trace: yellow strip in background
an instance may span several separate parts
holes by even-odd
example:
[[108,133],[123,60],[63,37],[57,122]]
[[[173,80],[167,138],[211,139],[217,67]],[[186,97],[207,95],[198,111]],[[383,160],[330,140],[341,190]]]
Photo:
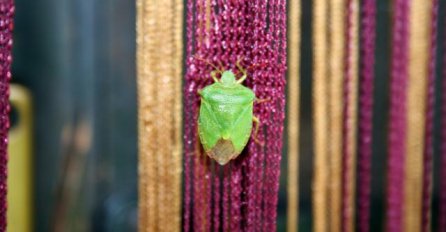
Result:
[[182,166],[181,113],[182,53],[182,1],[178,0],[159,1],[155,0],[137,0],[137,84],[138,88],[139,166],[139,231],[181,231],[181,172]]
[[300,0],[290,0],[289,5],[289,38],[288,81],[288,131],[288,177],[287,192],[288,196],[287,215],[287,232],[296,232],[298,228],[299,196],[298,192],[299,178],[299,116],[300,108],[299,104],[300,98],[300,61],[301,9]]
[[327,80],[327,54],[328,50],[326,41],[327,39],[327,8],[328,2],[325,0],[314,0],[313,3],[313,117],[314,129],[314,158],[313,195],[313,230],[316,232],[326,232],[328,228],[327,214],[328,180],[328,145],[327,136],[328,126],[327,115],[328,111],[327,96],[328,89]]
[[409,30],[410,34],[409,43],[409,77],[407,113],[407,128],[406,149],[407,153],[406,158],[405,174],[404,203],[403,230],[407,232],[417,231],[421,231],[422,197],[423,150],[424,146],[424,135],[426,98],[427,94],[428,65],[430,34],[430,25],[432,1],[418,0],[412,0],[410,6],[410,23]]
[[8,154],[9,158],[8,163],[8,177],[7,181],[8,191],[7,200],[8,204],[7,219],[8,224],[7,231],[12,232],[28,232],[33,231],[33,172],[32,139],[32,105],[30,92],[25,88],[15,84],[11,84],[10,89],[11,93],[10,97],[11,107],[17,114],[17,125],[12,124],[9,134]]

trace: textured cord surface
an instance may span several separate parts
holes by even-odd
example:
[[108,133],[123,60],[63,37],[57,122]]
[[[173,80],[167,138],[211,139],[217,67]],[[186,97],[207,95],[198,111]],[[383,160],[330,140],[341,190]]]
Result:
[[344,56],[345,16],[346,2],[343,0],[330,0],[329,5],[328,37],[329,41],[328,78],[329,89],[327,97],[329,107],[328,120],[328,152],[330,172],[329,177],[329,193],[328,197],[330,206],[328,209],[330,222],[329,230],[333,232],[338,232],[341,230],[342,208],[342,151],[343,137],[342,133],[343,123],[343,93],[344,67]]
[[291,0],[289,3],[289,52],[288,79],[288,129],[288,175],[287,192],[288,196],[287,203],[287,231],[292,232],[296,232],[298,228],[299,196],[299,190],[298,186],[299,176],[299,139],[300,89],[300,50],[301,6],[299,0]]
[[409,10],[409,20],[410,24],[409,29],[409,49],[408,78],[406,122],[407,133],[406,142],[406,153],[404,187],[404,199],[403,210],[404,214],[403,223],[403,231],[410,232],[421,231],[422,199],[423,159],[425,128],[425,123],[427,85],[429,76],[428,69],[428,60],[430,52],[431,18],[431,10],[432,1],[418,0],[411,0]]
[[139,153],[139,231],[178,231],[181,227],[181,163],[182,159],[181,124],[181,88],[182,40],[182,3],[178,0],[161,1],[143,0],[137,0],[137,65]]
[[8,136],[8,130],[10,125],[9,116],[10,109],[9,98],[9,83],[11,80],[12,75],[11,73],[12,53],[13,37],[12,33],[14,25],[13,19],[15,10],[14,1],[10,0],[5,0],[0,3],[0,34],[1,38],[0,43],[0,122],[0,179],[0,231],[6,231],[7,223],[7,166],[8,156],[7,152]]
[[392,44],[390,83],[390,113],[388,137],[387,183],[386,210],[386,223],[385,230],[395,232],[403,231],[403,227],[402,223],[403,217],[404,190],[404,174],[406,146],[407,105],[408,65],[408,48],[409,10],[408,1],[402,0],[394,0],[393,5]]
[[359,52],[359,0],[348,0],[346,3],[346,9],[345,54],[345,69],[344,73],[343,98],[344,103],[343,112],[343,143],[342,150],[343,154],[342,171],[342,210],[341,231],[347,231],[351,232],[355,231],[355,197],[356,173],[357,139],[357,125],[358,109],[357,105],[358,97],[358,74]]
[[[438,227],[440,232],[446,232],[446,49],[445,51],[446,45],[446,40],[443,40],[442,62],[442,69],[441,76],[442,74],[441,87],[441,128],[440,156],[441,163],[440,168],[441,166],[440,173],[440,185],[439,187],[440,191],[439,222]],[[446,16],[444,22],[442,22],[443,27],[446,27]],[[443,38],[446,38],[446,31],[445,29]],[[444,10],[446,10],[446,3],[442,5],[445,6]]]
[[315,0],[313,3],[313,62],[313,101],[314,145],[314,169],[312,195],[313,207],[313,231],[318,232],[325,232],[328,228],[327,214],[328,204],[327,200],[328,194],[328,158],[327,154],[328,143],[328,139],[326,134],[328,129],[328,123],[327,119],[328,107],[326,94],[328,90],[327,79],[328,72],[327,61],[327,53],[328,49],[326,41],[327,31],[327,2],[323,0]]
[[368,232],[370,229],[369,217],[370,219],[370,207],[371,169],[372,153],[373,101],[374,81],[375,77],[374,72],[375,57],[376,19],[376,0],[363,0],[361,7],[361,26],[360,41],[361,45],[360,56],[359,105],[358,134],[359,138],[358,143],[358,195],[358,205],[357,218],[358,226],[357,228],[359,232]]
[[439,0],[432,0],[430,23],[430,42],[429,46],[427,90],[425,118],[424,152],[423,157],[423,167],[422,210],[422,219],[421,231],[426,232],[430,231],[431,225],[431,206],[432,196],[433,154],[434,144],[433,140],[435,101],[435,78],[437,43],[438,8]]

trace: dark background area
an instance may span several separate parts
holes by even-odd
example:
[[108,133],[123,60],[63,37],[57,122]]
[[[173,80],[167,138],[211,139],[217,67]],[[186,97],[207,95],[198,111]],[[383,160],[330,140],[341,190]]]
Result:
[[56,226],[64,231],[136,231],[137,195],[137,172],[136,163],[137,153],[135,47],[135,1],[113,0],[42,0],[36,1],[16,0],[16,18],[13,73],[13,82],[23,85],[30,89],[33,95],[35,128],[34,135],[34,177],[35,225],[36,231],[52,231]]
[[[16,0],[16,18],[13,71],[13,82],[26,86],[33,94],[35,128],[34,133],[34,177],[35,225],[36,231],[52,231],[55,227],[68,231],[136,231],[137,219],[137,134],[136,111],[135,42],[135,1],[121,0],[42,0],[36,1]],[[372,198],[371,231],[382,231],[384,210],[386,141],[388,103],[391,14],[390,1],[378,0],[376,67],[372,177]],[[311,1],[303,0],[301,76],[301,109],[300,200],[300,231],[311,231],[311,185],[313,168],[312,163],[312,133],[311,78],[312,68]],[[278,231],[284,231],[286,223],[286,156],[283,157],[279,205]],[[438,195],[434,196],[434,227],[436,222]],[[439,130],[435,135],[436,153],[439,154]],[[438,155],[435,157],[435,177],[438,177]],[[439,41],[443,41],[443,26],[439,26]],[[435,178],[434,192],[438,193],[438,178]],[[436,121],[439,126],[439,115],[437,110]],[[440,1],[444,10],[446,2]],[[438,21],[443,22],[443,13]],[[439,57],[443,48],[439,46]],[[437,109],[441,106],[437,100]]]

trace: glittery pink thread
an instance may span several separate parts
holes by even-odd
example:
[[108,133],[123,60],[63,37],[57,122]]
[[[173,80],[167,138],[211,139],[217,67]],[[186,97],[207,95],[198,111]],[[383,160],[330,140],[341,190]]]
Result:
[[406,118],[406,107],[407,102],[406,98],[408,75],[408,39],[409,35],[408,30],[408,21],[409,5],[408,1],[402,0],[394,0],[393,5],[394,13],[393,18],[392,41],[391,79],[390,94],[390,115],[388,144],[389,144],[387,170],[387,198],[386,221],[386,231],[398,232],[402,231],[403,197],[404,180],[405,150]]
[[11,79],[11,71],[12,53],[11,55],[12,43],[13,17],[15,9],[14,4],[12,0],[0,2],[0,67],[1,65],[0,74],[0,110],[1,114],[0,118],[1,122],[0,131],[0,171],[1,175],[0,192],[1,205],[0,214],[0,231],[6,231],[7,221],[6,215],[7,213],[7,164],[8,156],[7,152],[9,121],[9,113],[10,109],[9,100],[9,83]]
[[346,27],[345,34],[346,42],[345,46],[346,50],[345,63],[345,76],[343,90],[343,98],[344,102],[343,115],[343,143],[342,150],[343,154],[342,161],[342,212],[341,231],[347,231],[348,224],[350,217],[349,209],[353,208],[353,205],[350,205],[350,200],[352,196],[350,195],[349,188],[351,181],[352,181],[350,177],[354,169],[349,162],[353,155],[348,148],[350,140],[348,139],[351,135],[351,122],[352,118],[357,116],[350,114],[352,107],[355,103],[350,100],[352,92],[352,77],[353,65],[352,56],[353,55],[350,48],[352,45],[352,40],[354,31],[352,26],[354,18],[353,9],[353,4],[357,4],[355,2],[348,0],[346,4],[347,10]]
[[438,7],[438,0],[433,0],[431,12],[432,12],[431,25],[430,51],[429,58],[427,93],[425,124],[425,141],[423,163],[423,188],[422,195],[423,193],[422,212],[422,226],[421,231],[425,232],[430,231],[430,223],[432,192],[432,183],[433,149],[433,129],[434,131],[433,117],[435,104],[434,95],[435,73],[437,33]]
[[370,173],[372,149],[372,133],[373,101],[374,80],[375,48],[375,34],[376,12],[376,0],[364,0],[361,9],[361,26],[360,41],[361,45],[360,54],[360,62],[359,99],[360,103],[359,107],[358,132],[359,137],[358,148],[358,179],[357,183],[358,193],[358,209],[357,213],[358,227],[358,232],[368,232],[370,228],[369,222],[370,208],[370,184],[371,178]]
[[[440,204],[439,209],[440,207],[439,218],[439,225],[438,227],[440,232],[446,232],[446,49],[446,40],[443,38],[443,54],[442,78],[441,103],[442,101],[441,108],[441,131],[440,154],[441,158],[440,179],[440,185],[439,187],[440,191],[439,196],[440,194]],[[446,26],[446,16],[442,26],[444,27]],[[444,38],[446,38],[446,30],[444,33]]]

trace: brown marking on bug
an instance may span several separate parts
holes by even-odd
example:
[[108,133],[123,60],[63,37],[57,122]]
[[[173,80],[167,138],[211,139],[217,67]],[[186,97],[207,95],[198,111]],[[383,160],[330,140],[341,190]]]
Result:
[[231,141],[229,140],[220,139],[217,143],[211,150],[207,152],[209,156],[217,161],[220,165],[224,165],[227,163],[231,160],[235,158],[240,154],[236,152],[234,147]]

